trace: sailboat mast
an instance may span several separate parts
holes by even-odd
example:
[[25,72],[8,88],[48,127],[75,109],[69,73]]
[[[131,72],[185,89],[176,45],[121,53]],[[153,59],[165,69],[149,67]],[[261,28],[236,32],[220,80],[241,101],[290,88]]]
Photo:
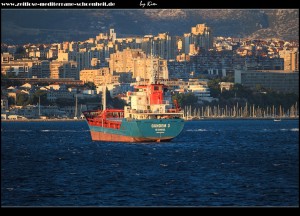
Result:
[[39,98],[39,117],[41,115],[40,112],[40,95]]
[[76,97],[75,108],[75,113],[74,117],[77,117],[77,95],[76,93]]

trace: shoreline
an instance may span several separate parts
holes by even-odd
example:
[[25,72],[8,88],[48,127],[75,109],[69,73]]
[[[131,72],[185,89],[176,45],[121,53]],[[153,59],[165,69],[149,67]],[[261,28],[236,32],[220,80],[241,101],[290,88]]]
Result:
[[[299,117],[293,117],[275,118],[269,118],[271,117],[265,118],[247,118],[223,117],[211,117],[205,118],[205,117],[200,119],[184,120],[186,122],[194,121],[213,120],[272,120],[276,119],[285,120],[299,120]],[[49,122],[53,121],[57,122],[70,121],[85,121],[85,119],[12,119],[1,119],[1,122]]]
[[204,117],[200,119],[184,120],[187,121],[193,121],[210,120],[278,120],[299,120],[299,117],[283,117],[279,118],[267,117],[259,117],[255,118],[251,117]]
[[50,121],[48,122],[53,121],[85,121],[85,119],[12,119],[14,120],[8,119],[1,119],[1,122],[46,122]]

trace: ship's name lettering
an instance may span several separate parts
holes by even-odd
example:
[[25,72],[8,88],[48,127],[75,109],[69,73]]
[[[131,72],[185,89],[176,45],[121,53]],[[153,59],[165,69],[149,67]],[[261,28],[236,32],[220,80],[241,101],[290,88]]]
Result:
[[156,129],[154,130],[156,131],[165,131],[165,128],[158,128]]
[[154,128],[163,128],[161,127],[166,128],[167,126],[167,124],[151,124],[151,127]]

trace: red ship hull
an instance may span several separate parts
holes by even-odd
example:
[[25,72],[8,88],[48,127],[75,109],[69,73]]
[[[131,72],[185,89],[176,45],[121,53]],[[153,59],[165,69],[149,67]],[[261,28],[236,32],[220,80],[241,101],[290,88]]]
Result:
[[167,142],[171,140],[173,138],[161,138],[163,139],[155,138],[141,138],[126,136],[123,135],[106,133],[102,132],[90,131],[91,132],[91,136],[93,141],[99,141],[118,142]]

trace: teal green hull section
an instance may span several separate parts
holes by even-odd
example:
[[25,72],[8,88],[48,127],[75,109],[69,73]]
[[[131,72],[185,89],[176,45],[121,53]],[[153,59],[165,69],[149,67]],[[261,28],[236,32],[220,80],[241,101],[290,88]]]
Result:
[[180,134],[184,127],[184,119],[154,119],[132,120],[128,120],[124,118],[122,121],[120,129],[105,128],[100,126],[93,126],[89,125],[91,133],[98,134],[96,133],[107,134],[107,136],[112,135],[116,137],[120,137],[121,141],[123,137],[129,137],[135,140],[149,141],[170,140]]

